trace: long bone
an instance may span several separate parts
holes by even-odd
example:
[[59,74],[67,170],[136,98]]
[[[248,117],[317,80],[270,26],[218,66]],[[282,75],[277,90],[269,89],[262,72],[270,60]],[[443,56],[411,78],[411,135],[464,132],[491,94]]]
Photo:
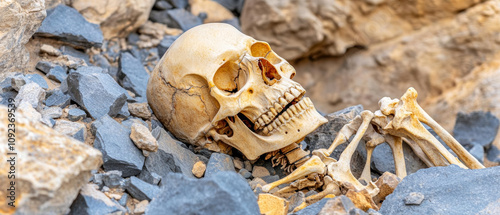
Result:
[[366,141],[365,145],[367,153],[366,162],[361,175],[360,178],[366,182],[372,181],[371,180],[371,173],[370,169],[371,161],[372,154],[375,147],[385,142],[385,138],[374,130],[373,127],[369,126],[365,135],[363,139]]
[[[381,112],[385,115],[394,115],[394,117],[383,129],[392,135],[411,139],[417,143],[431,160],[435,160],[437,157],[442,155],[451,164],[455,164],[463,168],[467,167],[455,157],[422,125],[418,119],[417,114],[414,114],[413,104],[417,103],[414,101],[408,101],[412,98],[416,100],[416,96],[408,96],[412,93],[411,88],[402,96],[403,102],[396,99],[391,100],[386,97],[380,100]],[[430,151],[425,148],[431,146],[438,150],[440,155],[435,155],[429,154]],[[411,105],[404,105],[409,104]]]
[[[427,167],[433,167],[437,165],[434,165],[424,152],[418,145],[418,144],[413,141],[410,139],[402,138],[404,142],[408,144],[412,150]],[[441,159],[445,160],[443,159],[441,155]]]
[[419,106],[416,99],[418,95],[417,91],[413,88],[409,88],[405,94],[401,98],[403,102],[403,109],[412,112],[417,117],[419,121],[424,123],[433,129],[436,133],[457,155],[469,168],[473,169],[486,168],[480,162],[469,153],[467,151],[459,142],[433,119]]

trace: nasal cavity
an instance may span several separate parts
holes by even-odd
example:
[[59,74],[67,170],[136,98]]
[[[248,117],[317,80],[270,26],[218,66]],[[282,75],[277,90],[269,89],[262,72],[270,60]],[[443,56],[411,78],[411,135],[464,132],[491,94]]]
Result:
[[271,86],[279,80],[281,79],[281,76],[273,65],[267,60],[263,58],[261,58],[258,60],[258,64],[259,68],[262,72],[262,77],[266,83],[267,84]]

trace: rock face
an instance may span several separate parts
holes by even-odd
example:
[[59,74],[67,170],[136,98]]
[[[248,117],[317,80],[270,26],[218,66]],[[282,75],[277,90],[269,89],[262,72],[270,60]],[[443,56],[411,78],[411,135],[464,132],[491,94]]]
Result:
[[47,18],[42,23],[42,24],[35,34],[38,36],[53,38],[66,42],[78,47],[88,48],[93,47],[101,47],[103,40],[103,36],[99,26],[88,22],[85,18],[74,9],[64,5],[58,5],[58,6],[47,11]]
[[115,37],[125,37],[138,28],[147,21],[150,12],[156,0],[148,0],[144,1],[140,0],[127,0],[123,1],[105,0],[72,0],[72,7],[79,11],[86,19],[93,23],[99,24],[103,32],[105,38],[108,39]]
[[[69,212],[69,207],[78,194],[81,187],[86,184],[91,176],[91,171],[100,167],[102,163],[101,154],[98,150],[66,136],[25,116],[22,112],[15,112],[15,140],[14,151],[8,148],[8,127],[9,123],[8,112],[6,106],[0,106],[0,130],[4,135],[0,136],[0,141],[5,144],[0,144],[0,151],[2,155],[15,157],[15,164],[6,161],[11,157],[3,157],[7,160],[0,163],[0,196],[0,214],[9,214],[15,212],[19,214],[65,214]],[[15,175],[15,199],[5,198],[11,193],[6,189],[10,189],[11,181],[7,175]],[[12,199],[17,203],[15,208],[7,205]],[[6,155],[11,152],[15,152],[18,155]]]
[[[395,214],[472,214],[485,213],[492,207],[499,207],[500,192],[495,192],[500,189],[500,167],[494,167],[483,169],[472,170],[459,168],[458,166],[453,165],[445,167],[434,167],[422,170],[415,173],[404,178],[391,195],[387,196],[379,212],[386,215]],[[413,192],[417,192],[425,198],[418,206],[412,205],[406,205],[404,199],[411,198]],[[418,203],[418,201],[414,201],[406,200],[410,203]]]
[[0,52],[0,71],[5,72],[18,72],[19,70],[24,71],[29,60],[29,54],[25,49],[25,45],[41,24],[42,20],[46,17],[46,12],[43,0],[35,0],[28,2],[17,0],[15,1],[1,1],[0,4],[0,28]]
[[166,180],[160,194],[152,200],[146,212],[147,215],[160,214],[236,214],[247,215],[260,214],[259,206],[257,204],[257,199],[246,181],[236,173],[230,172],[220,172],[211,176],[200,179],[192,179],[180,174],[170,174],[162,180]]

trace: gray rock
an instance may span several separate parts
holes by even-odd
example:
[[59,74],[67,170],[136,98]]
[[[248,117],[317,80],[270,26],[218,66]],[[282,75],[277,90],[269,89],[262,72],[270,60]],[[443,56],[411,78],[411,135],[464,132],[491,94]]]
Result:
[[304,193],[299,191],[300,192],[296,192],[287,199],[289,202],[289,206],[288,213],[291,213],[294,209],[295,208],[300,205],[304,202],[305,202],[305,197]]
[[121,206],[126,207],[126,204],[129,198],[129,195],[126,193],[124,193],[121,197],[119,201],[118,202]]
[[155,5],[154,3],[153,9],[158,10],[166,10],[171,9],[174,7],[171,4],[166,1],[156,1]]
[[[146,159],[145,166],[141,172],[137,177],[142,180],[153,185],[160,185],[160,183],[162,178],[163,177],[158,174],[154,172],[149,172],[147,168],[152,169],[151,166],[146,167],[147,164],[148,166],[148,162]],[[173,158],[171,155],[166,157],[169,159],[169,162],[172,162]],[[180,172],[180,169],[176,170],[178,171],[173,171],[170,169],[166,170],[169,172]]]
[[201,179],[193,179],[181,174],[172,173],[162,180],[167,181],[158,196],[152,200],[146,212],[147,215],[164,214],[236,214],[240,215],[253,214],[261,214],[257,204],[257,200],[247,182],[239,175],[233,172],[220,172]]
[[[387,143],[382,143],[384,144],[379,145],[375,148],[373,152],[372,157],[371,169],[377,173],[381,175],[385,172],[390,172],[395,174],[395,167],[393,155],[392,150]],[[410,146],[403,142],[403,151],[405,158],[405,163],[407,174],[411,174],[419,170],[427,167],[413,151]],[[366,149],[363,147],[358,149],[364,152],[360,154],[366,159]]]
[[[379,212],[384,215],[395,214],[476,214],[486,208],[492,206],[492,204],[499,206],[498,199],[500,199],[500,182],[500,167],[492,167],[484,169],[463,169],[455,165],[444,167],[433,167],[421,170],[404,178],[391,195],[387,196]],[[413,192],[420,192],[425,196],[425,200],[418,207],[405,205],[403,199]]]
[[121,122],[122,126],[124,126],[129,129],[131,129],[132,125],[132,124],[137,123],[139,123],[147,127],[148,127],[148,124],[144,121],[142,119],[133,117],[129,117],[129,118]]
[[325,198],[321,200],[304,208],[304,209],[300,210],[294,214],[297,215],[317,215],[325,205],[329,199],[327,198]]
[[168,133],[164,130],[160,128],[157,128],[152,131],[153,136],[157,139],[159,148],[157,152],[151,152],[146,161],[145,168],[147,168],[149,172],[154,172],[161,176],[162,180],[160,184],[164,185],[165,181],[163,180],[169,172],[180,172],[188,177],[194,178],[194,175],[192,173],[192,169],[194,165],[198,160],[197,156],[189,150],[181,146],[183,144],[175,139]]
[[230,171],[235,172],[235,170],[232,157],[226,154],[220,153],[212,153],[212,154],[207,165],[207,167],[205,173],[205,177],[208,177],[218,172],[225,171]]
[[82,71],[78,70],[70,73],[67,79],[68,87],[68,93],[71,97],[71,98],[88,112],[92,118],[97,119],[105,115],[116,116],[125,104],[127,98],[125,90],[118,85],[112,77],[107,74],[101,73],[93,73],[85,71]]
[[83,186],[79,194],[73,203],[70,208],[70,215],[93,214],[108,214],[120,212],[126,212],[126,209],[122,206],[116,203],[109,198],[103,193],[99,191],[93,186],[90,184],[86,184],[88,185]]
[[144,68],[141,62],[129,53],[121,53],[118,75],[119,82],[122,87],[136,94],[136,100],[142,100],[146,101],[146,91],[149,75]]
[[115,188],[119,187],[124,184],[123,183],[122,172],[117,170],[113,170],[102,174],[102,180],[104,185],[110,188]]
[[488,149],[487,154],[487,158],[489,161],[496,162],[500,162],[500,149],[499,149],[494,145],[493,145]]
[[61,50],[63,55],[68,55],[76,58],[81,59],[88,65],[92,65],[90,63],[90,59],[89,55],[84,52],[78,50],[72,47],[68,46],[61,46],[60,50]]
[[134,176],[130,177],[130,181],[127,183],[126,190],[132,197],[141,201],[146,200],[150,201],[159,194],[160,190],[158,186],[148,183]]
[[4,80],[0,81],[0,93],[11,91],[15,90],[14,89],[12,86],[12,77],[6,77]]
[[280,179],[281,178],[277,175],[269,175],[267,176],[261,177],[261,179],[265,181],[265,182],[269,184],[270,183],[274,182]]
[[86,48],[95,47],[101,47],[103,40],[103,35],[98,24],[90,23],[76,10],[63,4],[60,4],[54,8],[47,11],[47,17],[43,20],[42,24],[35,34],[37,36],[53,38],[62,41],[67,42],[73,45]]
[[[348,123],[363,111],[363,107],[360,105],[352,106],[336,112],[327,115],[325,118],[327,118],[328,122],[309,134],[305,138],[305,142],[308,144],[310,152],[311,151],[322,148],[328,149],[331,145],[337,134],[344,125]],[[361,175],[366,159],[364,147],[364,141],[360,141],[358,147],[353,155],[351,166],[351,170],[354,176],[358,177]],[[338,160],[341,154],[347,146],[347,144],[343,144],[338,146],[331,155],[334,159]]]
[[95,136],[94,147],[100,150],[103,155],[103,166],[106,171],[115,170],[121,170],[123,178],[136,175],[140,173],[144,164],[145,158],[142,153],[134,144],[129,137],[130,131],[108,116],[106,115],[92,123],[91,130]]
[[382,214],[375,210],[371,208],[367,210],[367,213],[370,215],[382,215]]
[[109,73],[109,70],[111,66],[109,62],[104,56],[100,54],[95,54],[97,55],[93,55],[93,61],[95,66],[100,67],[104,69],[107,69]]
[[38,84],[34,83],[30,83],[23,85],[20,89],[15,99],[15,105],[18,106],[22,102],[26,102],[32,106],[32,107],[38,111],[42,111],[42,102],[45,97],[45,90],[41,88]]
[[165,129],[162,123],[155,119],[152,119],[151,122],[151,126],[153,130],[158,127],[164,129]]
[[77,72],[86,74],[97,73],[106,73],[106,72],[103,68],[95,66],[80,66],[75,70],[71,70],[70,73]]
[[113,40],[105,40],[103,44],[103,49],[106,50],[103,54],[110,62],[111,63],[116,62],[119,57],[120,53],[121,50],[120,45],[117,41]]
[[185,8],[187,7],[189,3],[188,0],[167,0],[168,2],[176,8]]
[[146,66],[148,62],[152,62],[152,63],[156,64],[159,59],[158,54],[158,49],[154,47],[155,48],[146,48],[140,49],[136,46],[132,46],[132,48],[130,51],[133,56],[138,59],[142,62],[142,64]]
[[245,0],[215,0],[213,1],[217,2],[226,8],[234,13],[238,14],[242,14],[241,13]]
[[157,22],[165,24],[170,27],[182,29],[184,32],[195,26],[203,24],[202,20],[199,17],[192,14],[186,10],[182,8],[178,8],[170,10],[162,11],[151,11],[150,18],[153,22]]
[[500,123],[499,119],[493,115],[489,112],[476,111],[468,114],[464,113],[458,113],[455,125],[453,132],[455,139],[467,148],[472,148],[472,146],[476,144],[480,145],[484,147],[488,147],[493,141],[497,134]]
[[44,89],[48,89],[48,85],[44,78],[41,75],[37,74],[27,74],[24,76],[26,83],[35,83],[37,84]]
[[54,126],[54,129],[66,135],[74,138],[78,140],[83,142],[85,141],[86,133],[86,128],[84,124],[64,120],[60,119],[62,120],[57,120]]
[[352,201],[347,197],[343,195],[330,199],[326,202],[324,206],[319,213],[320,214],[322,215],[327,214],[348,214],[352,215],[361,214],[366,214],[365,212],[355,207]]
[[50,72],[50,70],[56,66],[57,66],[57,65],[51,62],[47,61],[39,61],[36,65],[36,69],[37,69],[41,71],[46,74]]
[[62,115],[62,109],[60,107],[54,106],[55,107],[51,107],[45,108],[42,112],[41,110],[42,117],[47,118],[56,119],[61,117]]
[[65,94],[60,90],[56,90],[52,92],[51,95],[46,98],[44,102],[45,102],[45,105],[51,107],[51,106],[55,106],[59,107],[64,108],[70,104],[71,97],[69,95]]
[[0,94],[0,104],[3,105],[7,106],[12,103],[8,101],[10,100],[8,99],[13,99],[15,100],[16,95],[17,97],[17,92],[13,91],[6,91],[8,92],[4,92]]
[[468,150],[470,154],[474,156],[479,162],[484,163],[484,153],[485,155],[484,147],[483,147],[480,145],[473,145],[472,148],[471,148]]
[[405,205],[420,205],[424,199],[424,195],[422,193],[418,192],[411,192],[405,197],[404,201]]
[[241,31],[240,22],[238,18],[236,17],[234,17],[234,18],[226,20],[221,21],[221,23],[226,23],[231,25],[240,31]]
[[21,87],[25,85],[26,83],[26,81],[24,75],[20,74],[21,75],[17,75],[11,78],[11,86],[15,91],[19,91]]
[[82,119],[86,117],[86,112],[78,108],[73,108],[68,111],[68,119],[72,121],[77,121]]
[[52,80],[56,81],[60,83],[64,81],[67,77],[66,69],[61,66],[55,66],[54,68],[50,69],[49,73],[47,73],[47,77]]
[[175,36],[171,35],[166,35],[161,41],[159,45],[158,46],[158,54],[160,57],[164,55],[165,53],[170,47],[173,43],[179,36],[180,35]]
[[240,171],[238,172],[240,175],[246,179],[250,179],[252,176],[252,172],[251,174],[248,170],[244,169],[240,169]]

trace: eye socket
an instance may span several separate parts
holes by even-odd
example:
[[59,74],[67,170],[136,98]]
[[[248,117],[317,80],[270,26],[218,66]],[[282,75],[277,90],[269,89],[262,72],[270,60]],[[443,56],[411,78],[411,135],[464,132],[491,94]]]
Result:
[[235,93],[239,91],[246,83],[248,79],[247,71],[241,68],[233,62],[227,62],[221,66],[217,71],[214,76],[214,83],[217,88],[221,90],[225,91],[229,93]]
[[277,64],[281,62],[281,59],[274,53],[269,45],[270,44],[268,44],[264,42],[256,42],[250,47],[251,51],[251,55],[254,57],[261,57],[266,59],[269,61],[273,64]]

